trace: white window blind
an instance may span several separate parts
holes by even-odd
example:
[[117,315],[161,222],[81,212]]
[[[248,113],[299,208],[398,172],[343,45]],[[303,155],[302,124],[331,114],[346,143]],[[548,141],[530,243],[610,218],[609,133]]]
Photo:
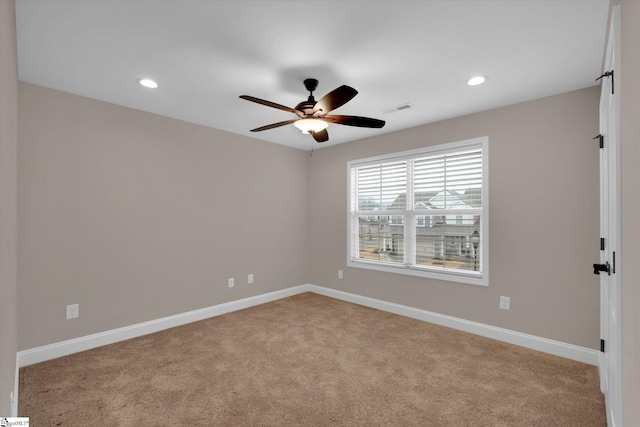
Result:
[[358,170],[357,183],[357,197],[359,209],[364,211],[377,209],[382,206],[386,206],[390,208],[397,194],[406,192],[406,161],[393,161],[395,162],[382,163],[363,167]]
[[486,194],[487,137],[430,147],[423,149],[349,162],[350,191],[349,226],[349,254],[348,265],[353,266],[484,285],[488,284],[488,238]]

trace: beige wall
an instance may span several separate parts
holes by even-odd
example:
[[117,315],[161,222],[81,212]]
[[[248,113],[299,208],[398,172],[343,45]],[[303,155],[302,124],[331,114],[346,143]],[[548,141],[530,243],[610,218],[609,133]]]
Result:
[[640,52],[638,48],[640,41],[640,3],[636,1],[621,1],[621,51],[620,55],[621,65],[620,75],[621,91],[621,143],[622,229],[622,379],[623,396],[622,409],[622,425],[627,426],[639,425],[640,420],[640,345],[640,184],[640,126],[639,122],[640,102],[640,84],[637,78],[640,73]]
[[[18,213],[19,217],[19,311],[18,348],[22,350],[306,283],[308,156],[305,152],[25,83],[19,85]],[[65,305],[80,303],[80,318],[65,321]],[[228,277],[235,277],[236,285],[232,290],[227,287]],[[255,274],[255,283],[247,285],[247,274]]]
[[[599,344],[599,283],[590,265],[599,259],[598,234],[598,146],[591,138],[598,133],[598,111],[599,89],[594,87],[410,129],[316,151],[310,162],[310,279],[311,283],[453,316],[596,349]],[[347,251],[347,161],[431,145],[452,142],[482,136],[489,138],[490,286],[484,287],[346,267]],[[500,295],[511,297],[511,311],[498,310]],[[337,269],[344,269],[344,281],[337,278]]]
[[[598,282],[588,265],[598,258],[598,149],[591,139],[597,132],[598,88],[586,89],[315,151],[312,158],[308,153],[21,82],[19,96],[19,340],[21,350],[308,282],[596,349],[599,339]],[[346,269],[346,164],[348,160],[486,135],[490,141],[490,287],[482,287],[350,268]],[[80,303],[80,319],[68,321],[63,318],[66,304]],[[499,295],[511,296],[511,311],[498,310]],[[256,284],[246,285],[246,274],[255,273]],[[237,285],[229,290],[226,278],[235,276]],[[337,280],[337,269],[345,270],[345,280]]]
[[10,394],[14,389],[17,343],[17,194],[17,162],[16,158],[17,144],[17,108],[18,82],[15,17],[15,5],[13,0],[1,0],[0,5],[0,416],[7,416],[11,414],[11,405]]

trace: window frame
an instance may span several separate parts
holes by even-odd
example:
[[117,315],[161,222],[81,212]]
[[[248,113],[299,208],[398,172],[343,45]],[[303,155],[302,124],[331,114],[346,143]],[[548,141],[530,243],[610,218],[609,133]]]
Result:
[[[489,285],[489,138],[485,136],[456,142],[427,146],[422,148],[383,155],[348,161],[347,166],[348,185],[347,194],[347,266],[372,270],[485,286]],[[352,210],[357,202],[353,193],[354,187],[352,171],[357,168],[378,163],[382,163],[405,160],[409,161],[419,157],[460,152],[478,147],[482,151],[481,206],[472,212],[479,212],[480,218],[480,234],[479,251],[480,255],[478,272],[449,269],[435,268],[413,265],[406,262],[406,257],[404,263],[393,263],[376,260],[365,260],[354,255],[358,253],[359,247],[359,218],[365,212],[371,215],[390,216],[395,213],[390,210],[380,212]],[[405,209],[403,213],[405,221],[403,235],[405,255],[410,245],[414,245],[417,234],[415,230],[421,226],[416,223],[417,216],[423,216]],[[406,168],[409,172],[406,177],[407,182],[406,189],[407,199],[412,201],[414,197],[412,166]],[[415,249],[409,249],[409,256],[415,259]],[[458,210],[455,215],[464,215],[464,210]],[[436,211],[431,216],[439,216]],[[425,216],[425,222],[429,221]]]

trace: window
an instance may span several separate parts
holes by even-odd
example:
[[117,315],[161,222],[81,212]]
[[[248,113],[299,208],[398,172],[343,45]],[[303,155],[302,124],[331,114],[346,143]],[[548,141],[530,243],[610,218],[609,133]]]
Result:
[[488,236],[487,169],[488,137],[475,139],[349,162],[349,266],[483,285],[488,285]]

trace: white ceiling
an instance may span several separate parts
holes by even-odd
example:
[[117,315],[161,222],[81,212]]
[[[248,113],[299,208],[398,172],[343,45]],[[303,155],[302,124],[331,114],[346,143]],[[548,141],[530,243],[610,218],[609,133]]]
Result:
[[[20,80],[305,150],[346,142],[523,101],[592,86],[601,70],[609,0],[506,1],[236,1],[151,0],[16,0],[19,72]],[[239,99],[238,95],[249,95],[293,107],[308,97],[302,81],[310,77],[320,80],[315,99],[344,84],[354,87],[360,94],[333,113],[378,118],[387,122],[383,129],[368,129],[337,125],[329,125],[330,140],[320,145],[291,125],[253,134],[249,129],[294,118],[294,114]],[[466,80],[477,73],[487,75],[490,79],[482,86],[467,87]],[[153,91],[137,85],[137,78],[154,78],[161,86]],[[409,102],[412,108],[388,114],[382,111]]]

